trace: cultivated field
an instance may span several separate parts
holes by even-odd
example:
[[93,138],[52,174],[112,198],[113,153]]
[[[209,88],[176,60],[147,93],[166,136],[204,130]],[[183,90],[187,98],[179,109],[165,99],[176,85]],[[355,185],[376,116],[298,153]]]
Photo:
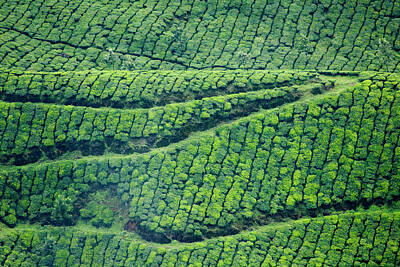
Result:
[[28,1],[0,0],[0,266],[368,266],[400,266],[400,0],[208,0],[138,0],[84,0],[78,1],[34,0]]

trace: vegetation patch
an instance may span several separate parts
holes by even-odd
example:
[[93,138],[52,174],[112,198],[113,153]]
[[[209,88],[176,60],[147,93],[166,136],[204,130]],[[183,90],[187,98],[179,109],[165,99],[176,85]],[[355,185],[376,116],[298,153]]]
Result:
[[400,0],[374,0],[333,1],[329,0],[211,0],[159,1],[93,0],[69,1],[40,0],[12,1],[0,1],[0,266],[321,266],[400,266]]

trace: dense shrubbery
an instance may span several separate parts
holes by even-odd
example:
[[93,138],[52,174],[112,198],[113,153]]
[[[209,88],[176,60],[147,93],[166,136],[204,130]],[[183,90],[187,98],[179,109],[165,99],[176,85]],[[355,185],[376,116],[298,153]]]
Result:
[[163,105],[174,102],[183,102],[213,96],[267,89],[304,83],[312,79],[317,80],[318,76],[316,72],[278,71],[266,71],[261,71],[139,71],[135,72],[115,71],[94,72],[96,71],[81,72],[47,73],[13,72],[5,71],[0,74],[0,99],[11,101],[28,102],[40,102],[97,107],[136,108],[146,108]]
[[50,158],[54,158],[68,151],[80,150],[84,155],[98,155],[108,151],[120,153],[129,153],[137,151],[145,151],[154,146],[164,146],[173,141],[178,141],[184,138],[192,131],[210,128],[222,120],[245,115],[263,108],[271,108],[297,99],[300,95],[296,87],[285,87],[275,90],[264,90],[205,98],[188,102],[171,104],[161,107],[146,109],[123,110],[106,108],[96,109],[85,107],[52,105],[39,103],[4,102],[0,101],[0,136],[0,162],[18,165],[39,160],[43,154]]
[[400,72],[400,1],[260,0],[223,1],[213,0],[165,1],[88,0],[74,1],[38,0],[0,1],[0,266],[296,266],[400,266],[400,76],[394,72]]
[[201,239],[205,236],[236,232],[246,225],[262,222],[272,216],[295,217],[329,212],[336,209],[345,209],[382,200],[388,202],[399,196],[399,167],[398,141],[400,124],[399,117],[399,79],[392,76],[391,81],[367,80],[338,94],[329,94],[318,100],[284,106],[217,129],[214,135],[206,135],[197,140],[189,141],[167,150],[135,156],[62,161],[55,163],[17,168],[3,173],[2,218],[15,215],[22,220],[34,220],[45,215],[48,208],[52,209],[52,200],[57,192],[72,188],[84,194],[94,185],[117,185],[117,191],[122,200],[130,205],[130,217],[145,238],[161,241],[176,239],[189,241]]
[[291,265],[308,266],[331,266],[341,264],[349,266],[367,265],[372,266],[398,266],[399,258],[400,212],[373,212],[373,211],[329,216],[321,218],[309,219],[263,227],[257,230],[228,237],[222,237],[197,243],[177,246],[172,245],[166,248],[143,243],[126,233],[117,234],[88,232],[56,228],[52,230],[33,231],[29,230],[9,231],[0,236],[0,265],[5,266],[71,266],[80,265],[109,266],[113,265],[118,266],[201,266],[205,265],[218,266],[287,266]]
[[[297,69],[376,70],[399,71],[400,30],[400,6],[397,1],[322,1],[304,0],[264,1],[254,0],[242,2],[234,1],[204,1],[200,0],[172,2],[164,0],[147,2],[103,1],[60,2],[48,0],[40,2],[32,0],[23,2],[7,1],[0,4],[0,33],[1,37],[0,62],[3,67],[11,69],[39,71],[64,71],[95,69],[123,69],[128,70],[229,68],[260,69]],[[393,56],[384,61],[376,55],[382,46],[377,40],[384,40]]]
[[114,217],[116,217],[116,211],[125,208],[121,206],[121,202],[120,198],[109,191],[105,190],[106,191],[98,191],[90,195],[89,196],[86,203],[84,208],[80,209],[80,218],[87,221],[94,226],[99,227],[110,227],[114,221]]

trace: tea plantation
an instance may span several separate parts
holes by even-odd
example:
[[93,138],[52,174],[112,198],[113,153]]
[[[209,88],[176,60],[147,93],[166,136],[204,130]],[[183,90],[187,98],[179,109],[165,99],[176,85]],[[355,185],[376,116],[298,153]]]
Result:
[[0,2],[0,266],[370,266],[400,266],[400,0],[394,0],[102,0],[5,0]]

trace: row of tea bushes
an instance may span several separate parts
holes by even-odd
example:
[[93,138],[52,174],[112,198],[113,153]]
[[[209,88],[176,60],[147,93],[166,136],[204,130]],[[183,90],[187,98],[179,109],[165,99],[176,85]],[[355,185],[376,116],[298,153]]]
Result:
[[240,231],[245,225],[262,224],[271,217],[296,217],[330,212],[334,210],[353,208],[361,204],[369,205],[378,201],[388,203],[399,197],[400,169],[399,131],[400,127],[400,92],[398,83],[367,80],[338,94],[327,94],[315,100],[287,105],[252,116],[231,124],[218,127],[214,134],[210,133],[186,141],[168,149],[134,156],[85,159],[22,167],[3,171],[0,186],[3,221],[12,226],[18,220],[34,221],[45,217],[53,207],[53,199],[59,194],[68,194],[67,188],[72,188],[82,195],[99,186],[116,185],[121,200],[130,205],[130,218],[137,226],[139,232],[144,238],[161,242],[167,242],[172,239],[188,241],[199,240],[204,237]]
[[143,242],[126,233],[116,234],[98,231],[84,231],[61,228],[57,228],[45,230],[21,230],[9,231],[0,235],[0,265],[5,266],[42,266],[198,266],[351,266],[365,265],[370,266],[398,266],[400,262],[400,251],[399,247],[400,235],[400,215],[399,211],[374,212],[370,211],[344,214],[308,219],[262,227],[253,231],[227,237],[222,237],[192,244],[180,244],[176,246],[170,245],[166,247]]
[[[286,105],[275,111],[269,111],[252,119],[218,129],[215,136],[206,137],[182,147],[171,153],[164,153],[138,163],[132,174],[132,181],[118,184],[123,196],[130,195],[131,217],[139,226],[144,236],[153,239],[163,238],[184,240],[201,239],[203,235],[210,235],[240,231],[243,224],[260,223],[270,216],[301,216],[307,214],[314,214],[334,208],[347,209],[363,203],[372,203],[379,200],[388,201],[399,196],[400,163],[399,137],[400,133],[399,84],[366,81],[338,95],[327,96],[321,100],[304,104]],[[149,166],[143,167],[147,161]]]
[[136,151],[145,151],[154,146],[163,146],[187,137],[190,132],[210,128],[223,121],[234,117],[247,115],[262,108],[271,108],[297,99],[301,93],[296,87],[283,87],[276,90],[264,90],[212,97],[183,103],[176,103],[149,109],[124,110],[107,108],[95,108],[36,103],[6,102],[0,101],[0,162],[19,165],[40,160],[44,154],[52,158],[69,151],[79,150],[85,155],[93,154],[98,155],[108,151],[120,153],[130,153]]
[[175,102],[183,102],[206,97],[266,89],[273,89],[279,87],[305,83],[309,80],[318,80],[318,74],[314,72],[280,71],[252,71],[138,71],[134,72],[120,71],[93,71],[83,72],[39,73],[8,71],[0,72],[0,99],[7,101],[41,102],[50,103],[80,105],[95,107],[138,108],[147,108]]
[[195,69],[216,68],[233,69],[237,68],[254,69],[300,69],[375,70],[399,71],[399,56],[400,6],[398,1],[376,0],[336,1],[288,0],[272,1],[260,0],[232,1],[221,2],[216,0],[211,1],[191,0],[177,2],[164,0],[143,2],[107,1],[56,2],[52,0],[31,0],[22,2],[8,1],[1,3],[0,24],[1,43],[0,50],[0,64],[9,69],[40,71],[66,71],[96,69],[148,69]]

